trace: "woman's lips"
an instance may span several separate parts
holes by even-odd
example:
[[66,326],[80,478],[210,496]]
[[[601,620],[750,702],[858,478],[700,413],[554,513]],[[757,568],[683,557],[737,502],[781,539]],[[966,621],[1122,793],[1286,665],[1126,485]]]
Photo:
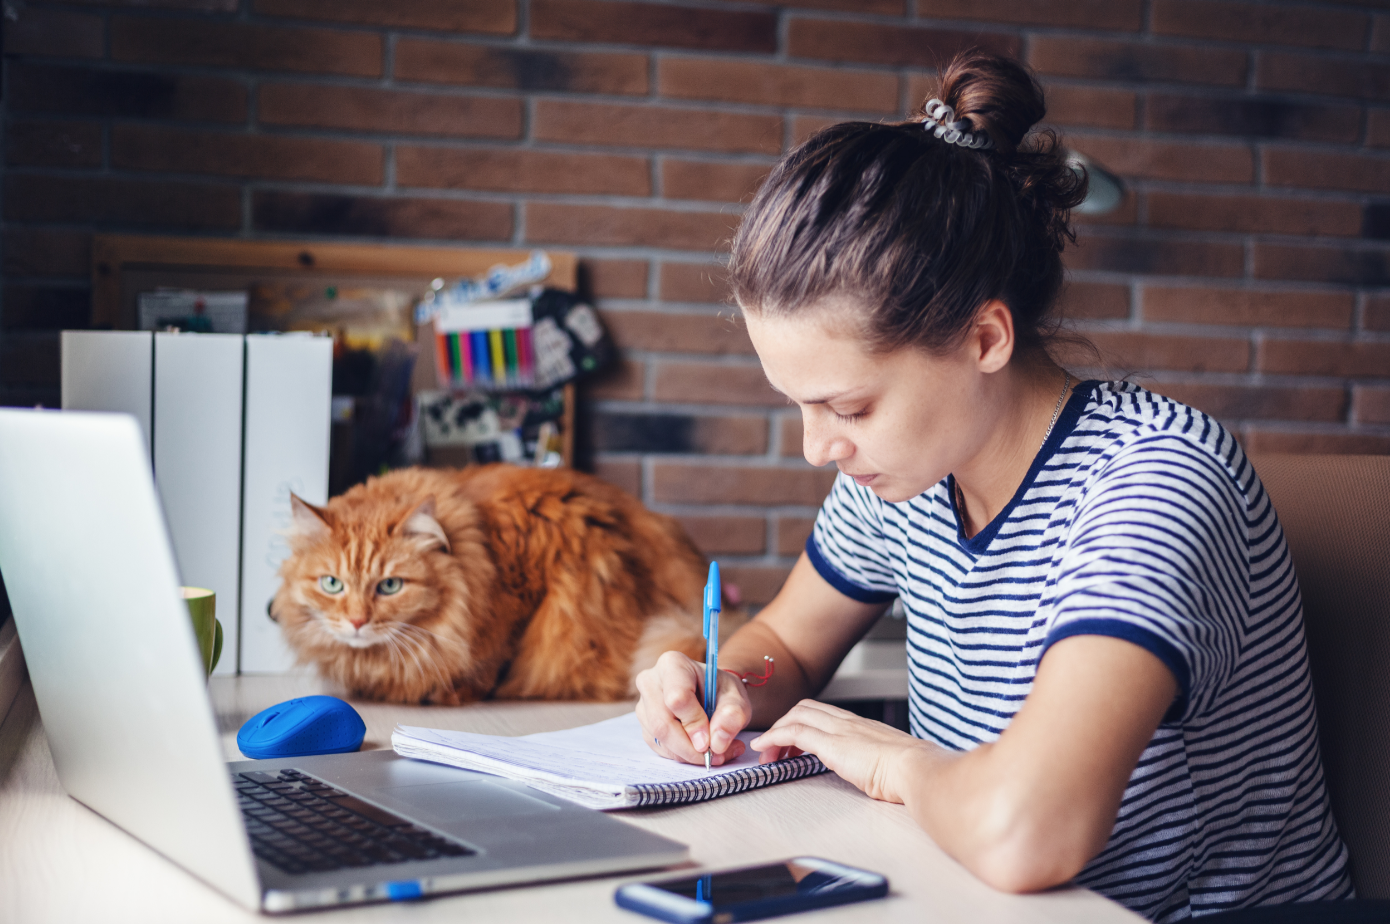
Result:
[[880,476],[877,474],[866,474],[862,475],[852,474],[851,477],[861,486],[868,486]]

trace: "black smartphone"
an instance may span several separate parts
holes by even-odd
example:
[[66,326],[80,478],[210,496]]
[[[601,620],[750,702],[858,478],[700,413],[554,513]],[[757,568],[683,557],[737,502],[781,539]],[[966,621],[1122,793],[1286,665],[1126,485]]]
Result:
[[889,889],[886,877],[819,858],[799,857],[771,864],[621,886],[614,895],[618,906],[676,924],[728,924],[883,897]]

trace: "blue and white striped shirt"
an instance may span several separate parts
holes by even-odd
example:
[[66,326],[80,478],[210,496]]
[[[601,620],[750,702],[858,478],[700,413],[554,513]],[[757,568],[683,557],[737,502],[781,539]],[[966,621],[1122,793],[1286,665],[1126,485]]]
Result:
[[1298,588],[1280,525],[1263,487],[1232,435],[1201,412],[1128,383],[1084,382],[1076,388],[1012,501],[984,530],[967,540],[960,531],[951,477],[909,502],[888,503],[841,475],[821,511],[806,551],[821,575],[845,595],[869,603],[901,597],[907,614],[912,734],[960,751],[997,738],[1021,706],[1048,645],[1077,634],[1113,636],[1141,645],[1170,667],[1181,691],[1130,777],[1108,845],[1074,880],[1162,923],[1235,907],[1351,896],[1346,850],[1336,830],[1324,784]]

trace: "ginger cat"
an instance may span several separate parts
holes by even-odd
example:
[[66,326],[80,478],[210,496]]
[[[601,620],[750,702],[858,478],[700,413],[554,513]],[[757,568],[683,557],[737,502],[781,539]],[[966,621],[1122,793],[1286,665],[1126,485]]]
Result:
[[282,585],[269,608],[298,656],[360,697],[397,702],[459,704],[488,698],[613,700],[633,696],[636,672],[651,666],[663,651],[676,650],[703,661],[702,610],[706,562],[674,520],[648,510],[625,492],[578,471],[490,465],[456,470],[411,468],[372,478],[318,508],[293,497],[292,553],[281,566]]

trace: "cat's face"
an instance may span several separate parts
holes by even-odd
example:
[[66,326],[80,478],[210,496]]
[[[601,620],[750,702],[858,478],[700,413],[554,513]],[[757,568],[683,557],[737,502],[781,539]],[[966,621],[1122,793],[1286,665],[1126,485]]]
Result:
[[294,646],[311,651],[344,646],[355,649],[388,648],[408,658],[430,632],[416,621],[439,610],[438,578],[427,554],[437,549],[448,550],[448,538],[435,518],[432,498],[412,510],[333,511],[316,509],[294,497],[294,525],[290,536],[293,552],[282,568],[283,586],[276,600],[275,614]]

